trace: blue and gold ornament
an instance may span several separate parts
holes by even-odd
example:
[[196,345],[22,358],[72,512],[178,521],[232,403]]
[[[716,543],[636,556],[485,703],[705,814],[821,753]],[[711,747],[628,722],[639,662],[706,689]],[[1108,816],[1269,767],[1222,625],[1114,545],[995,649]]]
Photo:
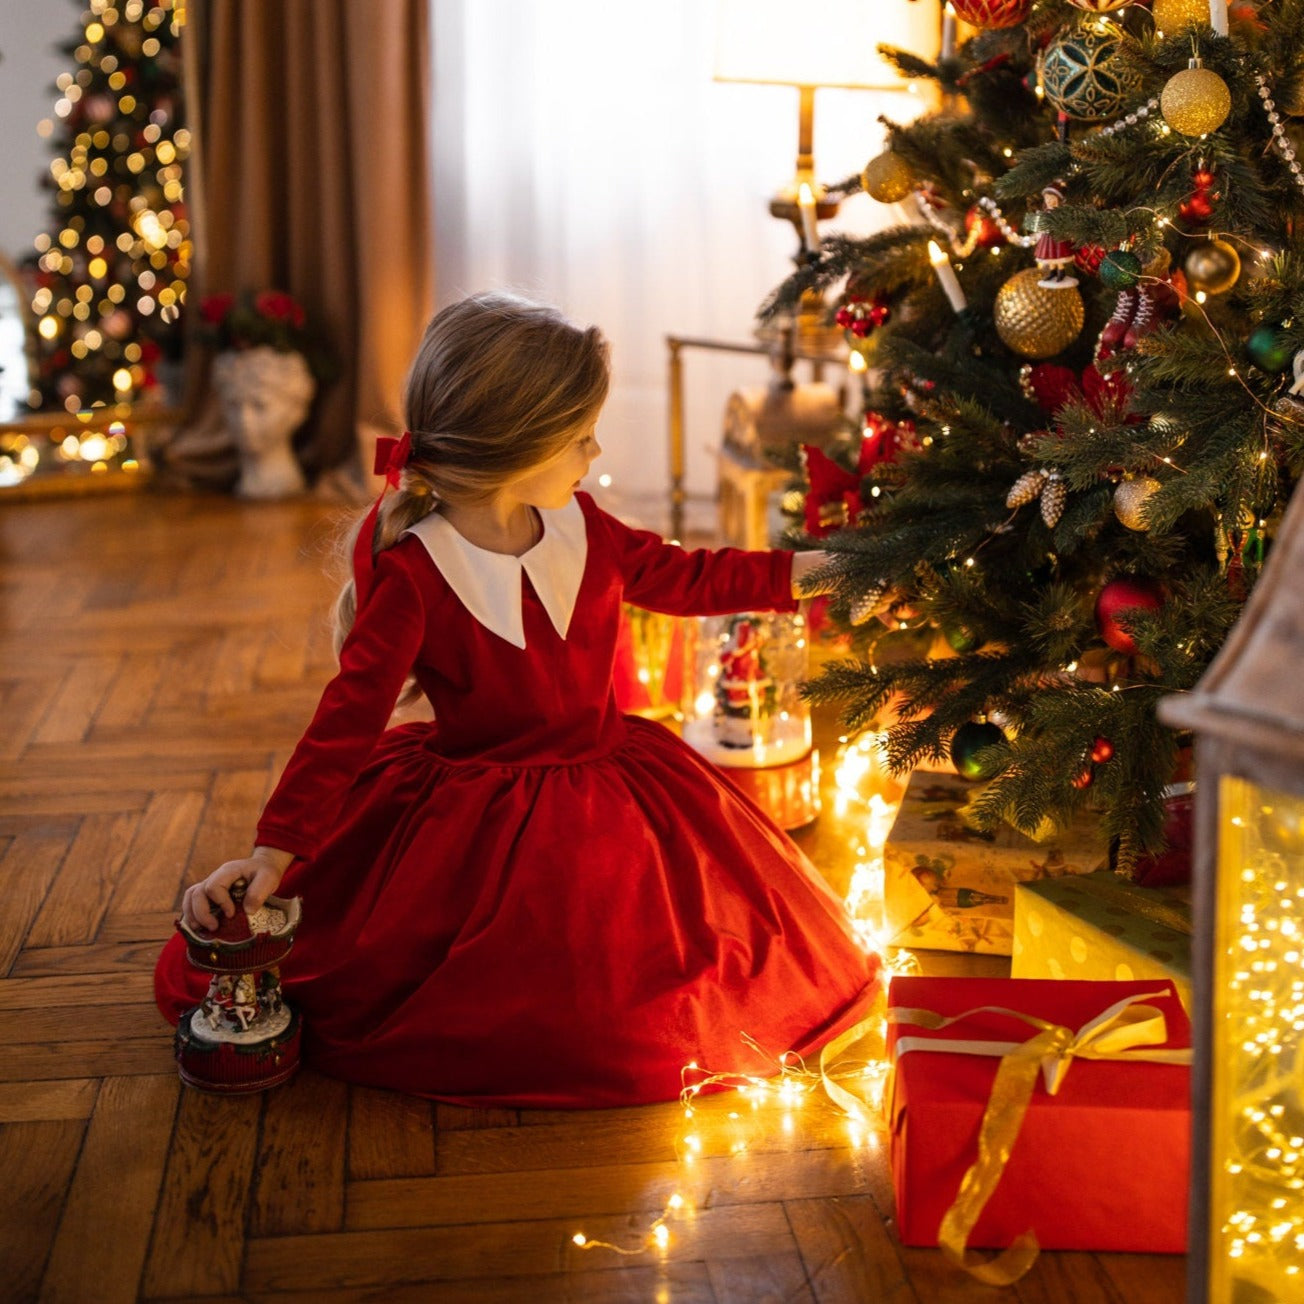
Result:
[[1072,119],[1089,122],[1118,117],[1139,89],[1138,81],[1120,55],[1122,37],[1118,29],[1104,22],[1094,21],[1078,25],[1052,41],[1042,55],[1039,71],[1042,88],[1049,103]]

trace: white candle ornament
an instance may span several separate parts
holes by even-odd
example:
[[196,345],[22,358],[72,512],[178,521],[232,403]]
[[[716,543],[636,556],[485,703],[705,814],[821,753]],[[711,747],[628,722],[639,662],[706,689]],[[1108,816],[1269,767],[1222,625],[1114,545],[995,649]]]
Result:
[[935,241],[929,240],[928,247],[930,260],[939,281],[954,311],[958,313],[966,308],[967,304],[963,291],[947,256]]
[[1225,37],[1229,35],[1228,10],[1227,0],[1209,0],[1210,18],[1211,26],[1217,35]]
[[942,33],[941,58],[946,59],[954,57],[956,49],[957,33],[957,19],[955,10],[951,2],[947,0],[944,10]]

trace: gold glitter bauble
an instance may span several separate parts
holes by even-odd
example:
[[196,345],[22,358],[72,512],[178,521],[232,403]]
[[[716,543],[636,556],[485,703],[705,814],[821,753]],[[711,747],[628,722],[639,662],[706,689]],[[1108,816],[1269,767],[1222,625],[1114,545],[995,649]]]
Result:
[[1210,25],[1210,12],[1208,0],[1154,0],[1152,13],[1156,30],[1171,36],[1188,27],[1202,25]]
[[1235,285],[1240,273],[1241,265],[1238,253],[1231,243],[1218,239],[1197,244],[1186,257],[1184,267],[1191,289],[1210,295],[1224,293]]
[[1018,273],[1003,285],[997,295],[994,308],[994,320],[999,337],[1014,352],[1031,359],[1045,359],[1060,353],[1078,338],[1085,321],[1084,305],[1076,287],[1048,289],[1037,284],[1044,274],[1039,268],[1033,267]]
[[893,203],[904,199],[914,186],[914,177],[908,165],[900,155],[888,151],[873,159],[866,165],[861,175],[862,186],[871,197],[883,203]]
[[1227,85],[1217,73],[1202,67],[1192,67],[1176,74],[1166,84],[1161,94],[1161,111],[1165,120],[1172,129],[1188,136],[1201,136],[1217,130],[1227,118],[1231,108],[1231,96]]
[[1144,505],[1161,487],[1160,482],[1152,477],[1137,477],[1120,483],[1115,492],[1113,503],[1115,515],[1124,526],[1135,531],[1143,531],[1150,527],[1144,518]]

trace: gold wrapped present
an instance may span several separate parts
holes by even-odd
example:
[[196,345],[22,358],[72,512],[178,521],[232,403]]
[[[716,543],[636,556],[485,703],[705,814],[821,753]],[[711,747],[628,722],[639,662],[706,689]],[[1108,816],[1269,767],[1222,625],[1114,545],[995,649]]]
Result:
[[1172,979],[1185,1008],[1191,1009],[1189,888],[1143,888],[1108,870],[1081,877],[1021,883],[1015,888],[1015,930],[1012,957],[1012,977],[1119,981]]

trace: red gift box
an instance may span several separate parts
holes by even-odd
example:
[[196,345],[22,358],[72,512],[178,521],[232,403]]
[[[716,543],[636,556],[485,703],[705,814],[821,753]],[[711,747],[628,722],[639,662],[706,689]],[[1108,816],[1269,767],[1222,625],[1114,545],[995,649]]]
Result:
[[[1005,1247],[1031,1229],[1042,1248],[1093,1251],[1180,1253],[1186,1250],[1190,1120],[1189,1067],[1179,1064],[1072,1057],[1053,1097],[1039,1074],[1008,1162],[967,1240],[970,1247]],[[978,1152],[979,1133],[1002,1054],[913,1049],[915,1040],[1026,1043],[1038,1030],[1009,1014],[977,1009],[995,1005],[1077,1031],[1122,999],[1141,997],[1163,1015],[1167,1036],[1156,1048],[1190,1048],[1190,1026],[1171,981],[1101,982],[1013,979],[896,978],[887,998],[892,1011],[925,1010],[947,1018],[973,1011],[965,1019],[936,1030],[910,1023],[888,1023],[888,1050],[896,1065],[890,1107],[892,1173],[901,1241],[908,1245],[938,1245],[941,1224]]]

